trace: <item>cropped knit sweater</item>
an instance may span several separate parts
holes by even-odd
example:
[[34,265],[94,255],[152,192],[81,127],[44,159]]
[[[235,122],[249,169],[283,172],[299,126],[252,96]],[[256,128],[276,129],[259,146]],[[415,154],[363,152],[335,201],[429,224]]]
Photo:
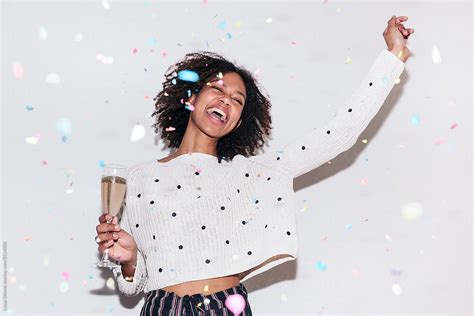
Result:
[[249,157],[237,155],[229,162],[218,163],[217,157],[203,153],[184,154],[164,163],[154,160],[139,163],[129,168],[125,203],[119,226],[134,237],[138,247],[137,263],[133,281],[126,281],[118,267],[113,270],[120,291],[129,296],[189,281],[239,274],[242,282],[277,265],[297,258],[297,238],[293,179],[325,163],[353,146],[362,132],[379,110],[404,68],[404,63],[388,50],[383,50],[378,55],[367,74],[360,84],[328,123],[294,139],[281,149]]

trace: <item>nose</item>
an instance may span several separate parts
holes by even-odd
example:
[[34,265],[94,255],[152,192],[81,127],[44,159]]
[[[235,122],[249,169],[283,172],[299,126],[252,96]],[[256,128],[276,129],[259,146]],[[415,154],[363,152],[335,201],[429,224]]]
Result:
[[226,97],[224,97],[220,99],[220,101],[227,105],[231,104],[229,103],[231,102],[225,101],[224,100],[224,99],[227,100],[229,99]]

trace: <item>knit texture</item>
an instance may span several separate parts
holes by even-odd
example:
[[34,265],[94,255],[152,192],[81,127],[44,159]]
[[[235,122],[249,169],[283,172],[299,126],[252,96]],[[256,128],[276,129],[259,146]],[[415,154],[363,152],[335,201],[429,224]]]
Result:
[[406,65],[388,50],[382,50],[365,77],[332,119],[323,126],[312,129],[307,133],[295,139],[279,150],[248,157],[237,155],[229,162],[218,163],[217,157],[203,153],[184,154],[164,163],[154,160],[140,163],[129,168],[125,206],[120,221],[120,227],[133,236],[138,246],[138,256],[133,283],[124,279],[119,268],[113,269],[120,291],[129,296],[193,280],[206,279],[238,274],[242,282],[275,266],[297,258],[297,238],[293,179],[325,163],[353,146],[362,132],[379,110]]

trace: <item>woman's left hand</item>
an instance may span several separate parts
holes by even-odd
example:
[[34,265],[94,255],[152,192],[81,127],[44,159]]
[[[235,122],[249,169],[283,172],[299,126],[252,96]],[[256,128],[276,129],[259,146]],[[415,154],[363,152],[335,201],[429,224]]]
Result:
[[410,53],[406,45],[407,44],[407,40],[412,33],[414,33],[414,29],[410,28],[406,28],[402,23],[408,20],[408,16],[398,16],[400,17],[393,16],[388,22],[387,26],[383,33],[383,35],[389,51],[393,53],[400,59],[404,62],[408,59]]

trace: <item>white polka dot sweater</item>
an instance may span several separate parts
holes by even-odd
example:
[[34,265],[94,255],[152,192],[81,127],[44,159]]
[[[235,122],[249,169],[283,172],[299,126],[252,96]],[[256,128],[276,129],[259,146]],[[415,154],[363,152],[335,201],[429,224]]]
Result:
[[297,258],[297,239],[293,179],[321,165],[352,147],[362,132],[379,110],[404,68],[404,63],[388,50],[382,50],[360,85],[338,111],[335,117],[322,127],[314,128],[304,135],[295,139],[279,150],[248,157],[237,155],[229,162],[217,163],[217,157],[203,153],[184,154],[162,164],[156,160],[139,163],[130,168],[127,180],[126,202],[120,226],[133,236],[138,246],[138,258],[133,282],[126,281],[121,274],[120,268],[113,269],[120,291],[130,296],[184,282],[239,274],[242,282],[279,264]]

